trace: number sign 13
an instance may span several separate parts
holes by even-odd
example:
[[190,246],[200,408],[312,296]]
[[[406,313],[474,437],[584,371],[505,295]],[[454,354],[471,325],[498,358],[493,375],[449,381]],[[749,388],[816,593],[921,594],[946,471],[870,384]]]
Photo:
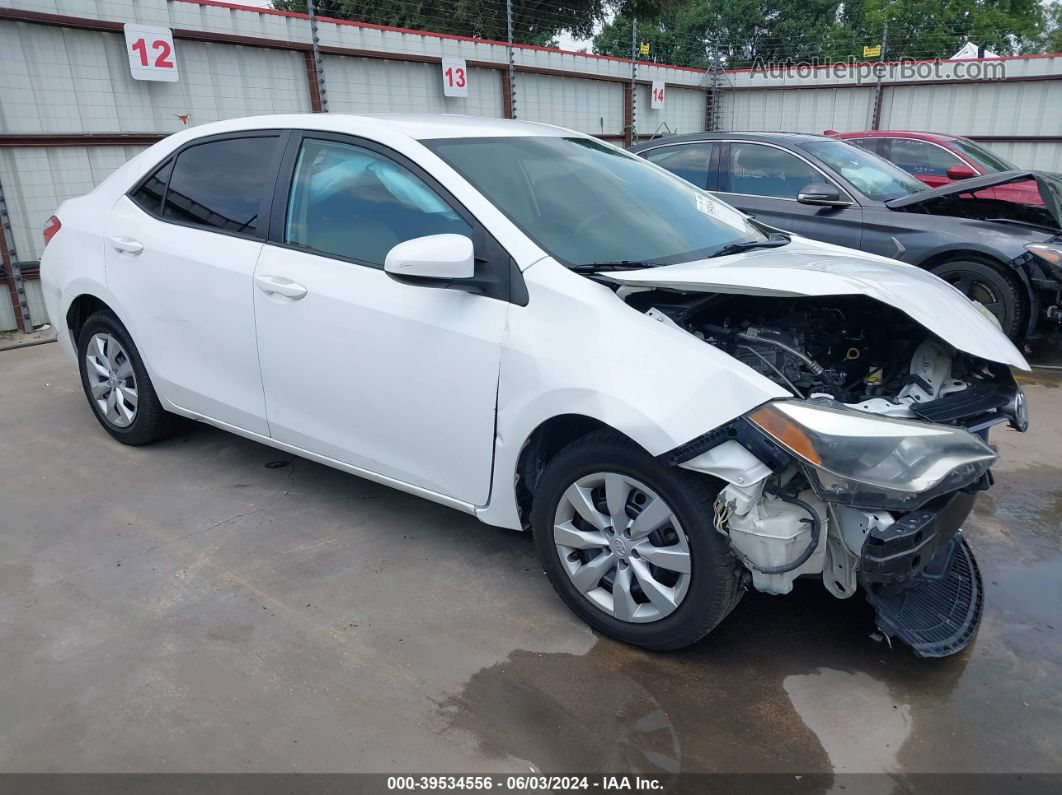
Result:
[[130,24],[125,24],[124,31],[127,53],[132,77],[137,80],[177,82],[179,78],[172,33],[168,28]]
[[465,59],[444,57],[441,64],[442,70],[443,92],[446,97],[468,97],[468,74]]

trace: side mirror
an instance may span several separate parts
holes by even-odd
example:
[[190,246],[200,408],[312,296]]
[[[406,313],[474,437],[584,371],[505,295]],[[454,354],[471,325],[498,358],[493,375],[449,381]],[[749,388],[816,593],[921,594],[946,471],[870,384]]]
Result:
[[446,287],[451,281],[472,279],[475,271],[474,250],[470,237],[454,234],[438,234],[411,239],[398,244],[389,251],[385,258],[384,271],[391,277],[400,282],[425,286]]
[[976,176],[976,175],[972,168],[966,165],[957,165],[947,168],[946,173],[947,177],[953,181],[965,180]]
[[823,183],[812,183],[801,189],[798,194],[797,201],[801,203],[811,205],[834,206],[839,207],[848,206],[852,203],[843,197],[836,186]]

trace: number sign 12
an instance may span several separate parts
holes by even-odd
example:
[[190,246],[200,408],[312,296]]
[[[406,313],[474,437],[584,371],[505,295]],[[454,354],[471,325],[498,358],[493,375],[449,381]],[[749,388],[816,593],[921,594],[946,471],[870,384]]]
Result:
[[446,97],[468,97],[468,74],[465,59],[444,57],[441,64],[442,70],[443,92]]
[[664,81],[652,81],[651,96],[651,109],[661,109],[664,107],[665,97],[665,85]]
[[172,33],[168,28],[131,24],[127,24],[123,27],[131,74],[134,79],[152,81],[177,82],[179,78]]

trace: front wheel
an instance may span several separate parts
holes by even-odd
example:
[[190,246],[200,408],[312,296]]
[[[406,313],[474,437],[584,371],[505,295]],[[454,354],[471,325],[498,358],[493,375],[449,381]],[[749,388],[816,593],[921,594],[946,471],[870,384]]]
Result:
[[536,546],[553,587],[572,610],[595,629],[624,642],[654,650],[680,649],[701,639],[723,620],[742,596],[738,564],[728,550],[726,539],[713,528],[714,502],[719,489],[709,479],[681,469],[665,466],[617,432],[599,431],[571,443],[549,463],[535,490],[531,519]]
[[1005,334],[1014,341],[1024,336],[1028,309],[1028,299],[1024,288],[1016,277],[1003,271],[1001,267],[974,260],[953,260],[935,267],[931,272],[954,286],[968,298],[983,305],[998,321]]

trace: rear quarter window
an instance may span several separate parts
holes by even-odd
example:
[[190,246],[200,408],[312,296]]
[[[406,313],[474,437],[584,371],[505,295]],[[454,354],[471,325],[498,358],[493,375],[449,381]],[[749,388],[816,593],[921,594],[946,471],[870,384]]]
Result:
[[149,176],[129,195],[131,200],[145,211],[157,216],[161,216],[166,188],[173,168],[173,159],[171,158]]

